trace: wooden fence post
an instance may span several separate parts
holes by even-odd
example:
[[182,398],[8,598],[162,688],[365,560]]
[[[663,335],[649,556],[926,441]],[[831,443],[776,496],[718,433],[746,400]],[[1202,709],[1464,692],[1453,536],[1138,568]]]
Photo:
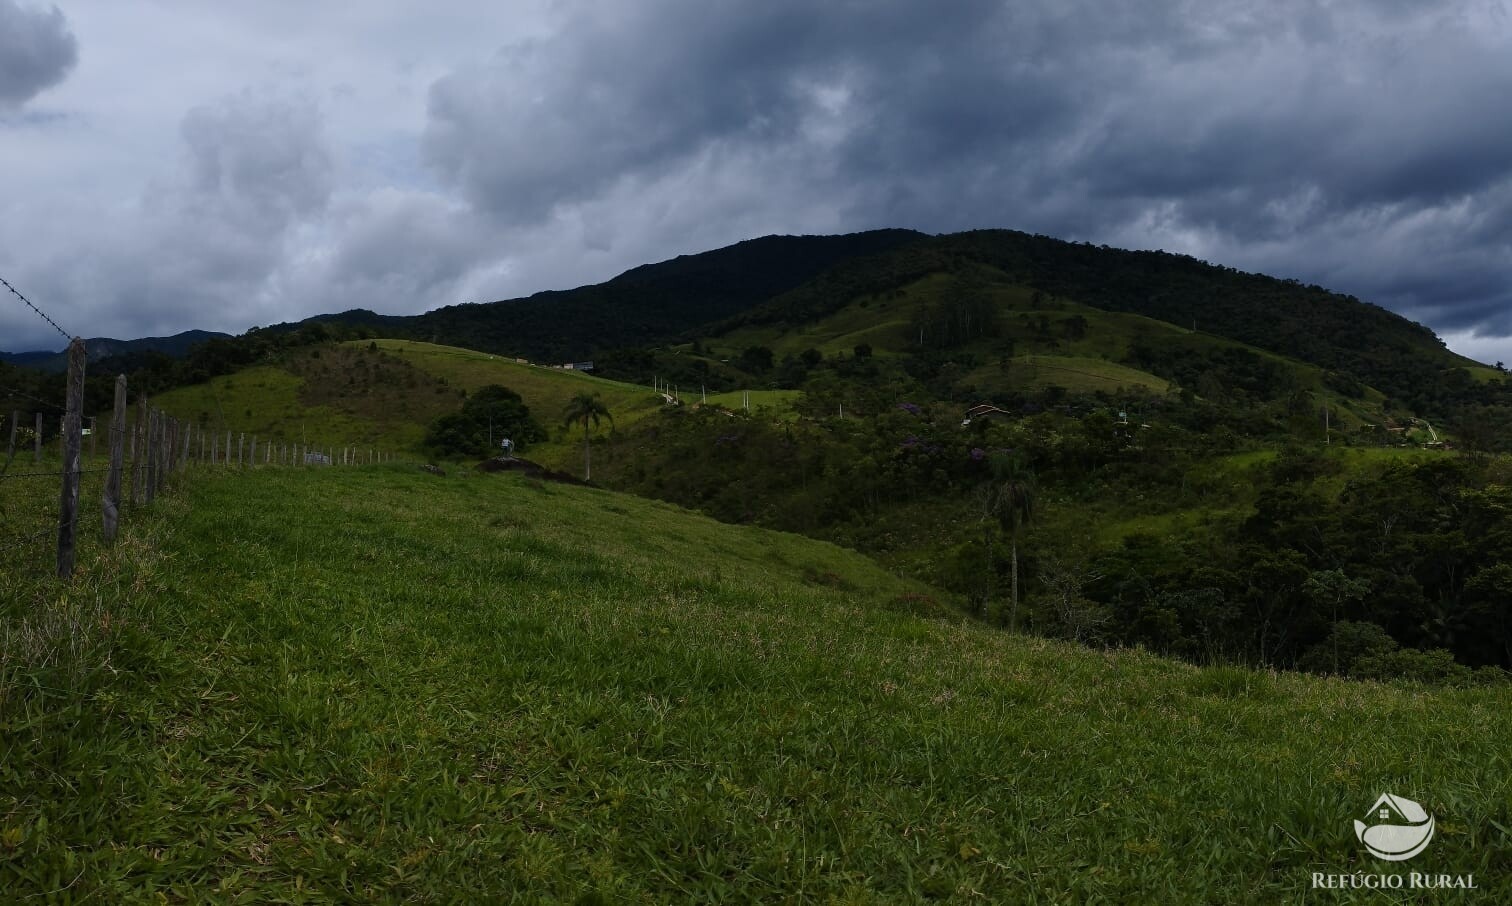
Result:
[[146,431],[149,420],[149,402],[146,394],[138,394],[138,414],[133,430],[133,462],[132,502],[134,506],[146,504],[146,467],[148,446]]
[[244,453],[246,436],[245,433],[239,433],[237,447],[237,466],[240,467],[244,464]]
[[34,463],[40,463],[41,457],[43,422],[43,417],[40,412],[35,415]]
[[232,432],[228,430],[226,433],[224,450],[225,452],[225,464],[229,467],[231,463],[231,446]]
[[179,463],[179,470],[184,471],[188,466],[190,459],[191,447],[194,431],[193,425],[187,423],[183,426],[182,433],[182,445]]
[[154,502],[157,480],[157,463],[160,453],[160,444],[158,440],[158,431],[160,420],[158,411],[149,407],[147,414],[146,436],[144,452],[145,470],[145,503],[150,505]]
[[111,421],[109,451],[110,463],[102,499],[102,508],[104,543],[113,544],[117,534],[124,453],[124,438],[127,395],[127,379],[123,373],[116,378],[113,412]]
[[13,410],[11,414],[9,441],[7,453],[7,463],[14,457],[20,414],[18,410]]
[[84,341],[77,337],[72,339],[68,348],[68,368],[66,390],[66,409],[61,431],[63,447],[63,478],[60,501],[57,567],[59,578],[71,578],[75,565],[76,525],[78,514],[82,422],[81,411],[83,402],[86,358]]
[[255,466],[257,447],[257,436],[254,434],[251,439],[248,455],[247,463],[248,467]]
[[92,460],[97,459],[97,452],[98,442],[97,417],[92,415],[89,419],[90,435],[91,439],[90,444],[90,451],[89,455]]

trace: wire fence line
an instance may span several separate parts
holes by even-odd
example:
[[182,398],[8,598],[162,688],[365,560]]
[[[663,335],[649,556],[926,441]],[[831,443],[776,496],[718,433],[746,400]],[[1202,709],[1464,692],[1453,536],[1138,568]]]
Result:
[[80,469],[67,473],[60,471],[55,471],[8,474],[0,474],[0,481],[7,480],[45,478],[60,478],[68,474],[79,475],[104,473],[111,470],[107,468],[99,469]]
[[18,299],[61,334],[67,340],[73,341],[71,334],[63,329],[50,317],[28,299],[10,283],[0,276],[0,282]]
[[43,407],[49,411],[58,412],[65,412],[63,408],[59,407],[54,404],[16,389],[7,387],[0,387],[0,393],[7,399],[19,398]]
[[[398,457],[373,445],[311,445],[194,424],[152,406],[146,394],[138,394],[129,410],[127,378],[117,376],[112,414],[87,419],[97,427],[104,420],[108,442],[103,465],[96,444],[101,431],[91,430],[88,468],[85,461],[82,403],[85,360],[82,340],[70,342],[66,408],[54,423],[60,428],[56,442],[49,437],[47,457],[43,457],[42,413],[27,412],[29,428],[23,425],[19,410],[10,413],[9,448],[0,464],[0,587],[12,571],[44,568],[34,552],[49,535],[57,538],[56,574],[65,580],[72,575],[79,537],[108,546],[114,543],[123,513],[150,510],[157,496],[179,486],[191,468],[225,467],[230,468],[355,465],[395,461]],[[37,435],[29,438],[35,461],[28,471],[8,473],[22,429]],[[99,534],[81,532],[81,527],[98,520]],[[46,468],[44,460],[57,461],[57,468]],[[18,561],[16,551],[28,551]]]

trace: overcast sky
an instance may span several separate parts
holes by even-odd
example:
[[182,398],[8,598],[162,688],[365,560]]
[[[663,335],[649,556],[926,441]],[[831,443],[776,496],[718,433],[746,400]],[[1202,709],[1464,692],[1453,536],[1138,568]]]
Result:
[[[1512,20],[1504,2],[1419,3],[1408,0],[1151,0],[1133,5],[1065,0],[942,3],[845,0],[515,0],[471,3],[141,0],[0,1],[0,272],[72,333],[130,338],[198,328],[231,331],[355,307],[397,314],[597,282],[636,265],[772,233],[835,233],[891,226],[938,232],[997,226],[1131,248],[1159,248],[1347,291],[1425,322],[1466,355],[1512,361]],[[0,350],[59,347],[63,340],[15,300],[0,303]]]

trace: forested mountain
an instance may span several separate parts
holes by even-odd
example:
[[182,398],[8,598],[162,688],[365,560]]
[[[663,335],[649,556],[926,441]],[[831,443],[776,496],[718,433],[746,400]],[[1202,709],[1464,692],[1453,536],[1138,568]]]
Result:
[[[92,338],[86,340],[86,351],[91,362],[113,357],[126,357],[157,353],[176,358],[186,355],[192,347],[212,339],[230,337],[226,334],[200,330],[190,330],[166,337],[153,337],[130,340],[121,340],[110,338]],[[66,349],[59,351],[0,352],[0,361],[23,367],[47,371],[61,371],[67,368]]]
[[635,268],[607,282],[565,291],[542,292],[525,299],[441,308],[396,325],[413,338],[551,361],[583,359],[605,349],[661,342],[703,324],[725,318],[811,280],[841,261],[894,249],[923,237],[908,230],[882,230],[841,236],[768,236],[712,251]]
[[1134,313],[1237,341],[1356,378],[1414,409],[1440,415],[1465,402],[1491,403],[1498,400],[1481,392],[1470,369],[1478,364],[1448,351],[1430,329],[1372,304],[1316,286],[1209,264],[1184,255],[1093,246],[1007,230],[985,230],[935,237],[871,257],[847,261],[817,279],[730,318],[712,331],[717,334],[748,325],[796,326],[829,315],[856,298],[883,294],[931,274],[958,274],[986,266],[1002,280],[1107,311]]
[[[1202,262],[1187,256],[1099,247],[1007,230],[984,230],[933,237],[907,230],[883,230],[839,236],[770,236],[632,269],[604,283],[491,303],[453,305],[415,316],[386,316],[359,309],[254,331],[265,338],[303,330],[308,337],[377,335],[417,339],[552,363],[590,359],[640,363],[639,370],[658,370],[645,350],[682,339],[711,338],[758,326],[792,330],[831,315],[859,299],[884,299],[933,274],[956,278],[965,297],[981,285],[1013,285],[1103,311],[1146,316],[1317,366],[1348,395],[1357,383],[1373,387],[1404,408],[1429,417],[1465,419],[1465,411],[1506,405],[1501,383],[1482,380],[1491,371],[1448,351],[1430,329],[1374,305],[1317,287]],[[122,364],[140,368],[155,353],[183,359],[193,344],[216,335],[193,331],[172,338],[91,342],[91,357],[119,356]],[[24,355],[20,364],[54,367],[61,357]],[[953,345],[947,332],[936,332],[929,344],[947,351]],[[1202,367],[1202,362],[1168,363],[1168,373]],[[1151,370],[1135,351],[1125,357],[1131,366]],[[248,358],[221,347],[217,352],[239,362]],[[218,370],[204,361],[192,373]]]

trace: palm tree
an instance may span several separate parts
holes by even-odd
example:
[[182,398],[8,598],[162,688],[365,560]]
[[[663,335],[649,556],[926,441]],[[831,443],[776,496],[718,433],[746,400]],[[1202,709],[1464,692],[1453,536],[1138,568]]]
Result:
[[607,419],[613,426],[613,419],[608,409],[596,394],[578,393],[569,403],[564,413],[563,422],[564,426],[582,423],[584,434],[585,458],[585,480],[591,480],[590,421],[593,427],[597,427],[603,419]]
[[1021,531],[1033,516],[1035,498],[1034,475],[1019,458],[997,457],[992,462],[995,487],[993,510],[999,524],[1011,540],[1011,587],[1010,628],[1016,628],[1019,593],[1017,545]]

